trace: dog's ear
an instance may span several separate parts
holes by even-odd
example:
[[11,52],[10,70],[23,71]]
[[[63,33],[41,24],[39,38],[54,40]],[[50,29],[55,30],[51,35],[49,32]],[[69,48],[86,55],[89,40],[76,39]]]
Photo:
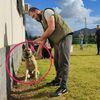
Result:
[[23,51],[25,49],[25,45],[23,43],[22,47]]
[[28,44],[28,47],[31,48],[31,44]]

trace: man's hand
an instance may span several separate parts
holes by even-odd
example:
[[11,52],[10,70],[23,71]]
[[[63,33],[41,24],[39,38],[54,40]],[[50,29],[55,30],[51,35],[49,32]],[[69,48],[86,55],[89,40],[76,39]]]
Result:
[[41,41],[39,44],[39,46],[37,52],[38,57],[41,57],[42,56],[42,52],[43,46],[45,43],[45,41]]
[[43,44],[39,44],[39,46],[37,51],[37,55],[40,59],[42,56],[42,52]]
[[34,40],[33,43],[36,44],[41,44],[41,38],[38,38]]

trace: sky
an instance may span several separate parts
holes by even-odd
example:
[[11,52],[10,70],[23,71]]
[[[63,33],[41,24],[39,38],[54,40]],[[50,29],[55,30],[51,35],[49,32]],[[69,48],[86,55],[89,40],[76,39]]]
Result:
[[[89,29],[95,28],[98,23],[100,26],[100,0],[25,0],[25,3],[28,3],[31,8],[33,6],[39,8],[41,10],[42,10],[49,7],[50,8],[54,8],[56,12],[58,12],[64,19],[66,23],[70,26],[73,31],[75,31],[81,29],[85,27],[85,19],[86,17],[87,24],[87,28],[91,28]],[[35,35],[39,35],[43,33],[43,30],[41,24],[32,19],[27,15],[26,16],[26,29],[29,33],[29,34],[34,36]]]

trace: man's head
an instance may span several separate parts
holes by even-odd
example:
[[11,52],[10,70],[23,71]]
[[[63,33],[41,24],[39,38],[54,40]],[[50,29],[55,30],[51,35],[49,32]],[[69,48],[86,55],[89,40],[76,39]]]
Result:
[[99,25],[97,25],[97,30],[100,29]]
[[37,8],[34,7],[30,8],[28,13],[29,15],[30,16],[36,20],[40,22],[42,18],[41,11]]

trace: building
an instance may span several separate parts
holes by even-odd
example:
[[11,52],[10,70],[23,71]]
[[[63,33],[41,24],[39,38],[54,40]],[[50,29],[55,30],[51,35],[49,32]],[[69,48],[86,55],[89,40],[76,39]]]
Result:
[[[22,0],[0,0],[0,92],[1,90],[0,95],[0,100],[9,100],[9,98],[11,87],[13,83],[13,81],[11,80],[6,72],[5,65],[6,64],[5,59],[7,58],[5,58],[7,53],[8,53],[12,46],[21,42],[25,41],[25,32],[23,16],[24,6],[24,1]],[[15,49],[14,49],[10,58],[9,63],[10,70],[13,76],[15,71],[16,72],[21,59],[21,46],[19,46]]]

